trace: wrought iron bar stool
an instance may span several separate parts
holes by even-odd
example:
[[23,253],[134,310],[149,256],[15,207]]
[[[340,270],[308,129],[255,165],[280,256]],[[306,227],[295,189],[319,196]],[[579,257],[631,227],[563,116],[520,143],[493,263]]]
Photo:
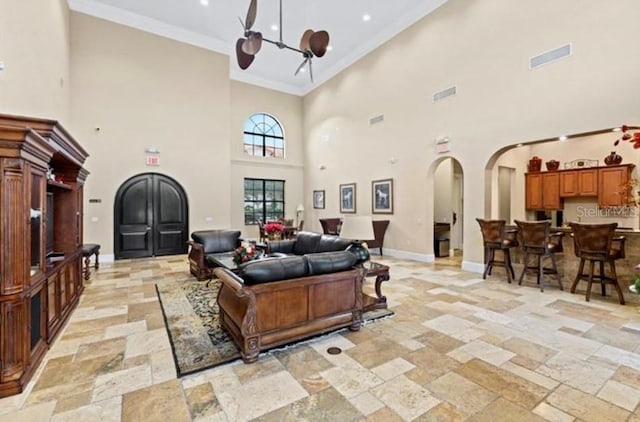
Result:
[[[555,254],[563,252],[562,238],[564,234],[560,232],[556,233],[550,233],[551,222],[549,220],[545,221],[524,221],[514,220],[519,229],[523,246],[524,256],[523,262],[524,266],[518,284],[521,285],[525,274],[527,270],[535,270],[537,278],[537,282],[540,286],[541,293],[544,291],[544,274],[555,274],[561,291],[564,290],[560,276],[558,272]],[[550,268],[544,268],[542,260],[545,257],[550,257],[552,265]],[[532,255],[537,257],[537,261],[536,265],[529,265],[529,259]]]
[[[578,272],[571,288],[571,293],[575,293],[576,286],[581,279],[588,282],[586,293],[586,301],[590,301],[592,282],[600,282],[602,296],[606,296],[605,284],[609,283],[613,285],[617,292],[620,304],[625,305],[624,297],[618,281],[614,262],[625,257],[625,236],[615,236],[615,231],[618,223],[604,224],[590,224],[570,223],[574,240],[574,246],[575,254],[580,260]],[[604,267],[605,262],[609,263],[610,275],[606,277]],[[589,274],[584,273],[584,266],[587,259],[589,263]],[[597,261],[599,265],[599,274],[594,274],[594,266]]]
[[[511,260],[510,249],[514,247],[518,246],[518,241],[512,233],[506,231],[506,224],[505,220],[488,220],[476,218],[480,226],[482,234],[485,251],[485,256],[486,266],[483,275],[483,279],[486,279],[487,274],[491,275],[491,271],[494,265],[504,266],[507,274],[508,283],[515,279],[515,275]],[[503,256],[503,262],[495,260],[495,250],[501,251]]]

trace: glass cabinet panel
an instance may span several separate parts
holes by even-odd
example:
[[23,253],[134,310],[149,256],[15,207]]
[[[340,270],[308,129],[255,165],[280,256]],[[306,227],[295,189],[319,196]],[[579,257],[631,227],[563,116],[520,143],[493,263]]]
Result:
[[43,258],[42,254],[43,246],[43,224],[44,218],[43,214],[44,182],[44,175],[33,171],[31,175],[30,194],[30,270],[30,275],[34,276],[42,270]]

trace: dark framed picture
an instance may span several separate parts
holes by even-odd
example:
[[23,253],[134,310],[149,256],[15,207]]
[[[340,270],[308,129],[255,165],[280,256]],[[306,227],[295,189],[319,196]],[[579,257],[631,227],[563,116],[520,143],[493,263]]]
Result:
[[323,190],[314,190],[313,193],[313,205],[314,209],[324,209],[325,207],[325,191]]
[[377,214],[393,214],[393,179],[386,179],[382,180],[372,181],[372,213]]
[[341,184],[340,187],[339,197],[340,199],[340,213],[356,213],[356,183],[349,183],[347,184]]

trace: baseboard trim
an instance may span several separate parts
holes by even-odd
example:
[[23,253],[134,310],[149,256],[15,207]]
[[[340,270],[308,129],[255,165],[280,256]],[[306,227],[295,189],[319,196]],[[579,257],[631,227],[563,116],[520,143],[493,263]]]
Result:
[[466,271],[477,273],[483,273],[485,268],[484,264],[480,263],[465,261],[463,261],[462,264],[461,268]]
[[100,254],[99,257],[100,262],[103,263],[112,263],[115,261],[115,257],[114,254]]
[[[395,258],[413,260],[427,263],[431,263],[435,261],[435,254],[423,254],[412,252],[405,251],[386,248],[383,248],[384,256],[389,256]],[[380,256],[376,253],[372,253],[372,255],[375,255]]]

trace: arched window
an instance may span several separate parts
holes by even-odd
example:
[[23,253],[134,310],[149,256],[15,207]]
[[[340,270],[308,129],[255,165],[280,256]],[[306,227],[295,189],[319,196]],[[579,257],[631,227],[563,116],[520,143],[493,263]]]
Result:
[[282,128],[275,118],[267,114],[262,113],[258,113],[249,117],[244,126],[243,147],[246,154],[257,156],[284,158],[284,138]]

